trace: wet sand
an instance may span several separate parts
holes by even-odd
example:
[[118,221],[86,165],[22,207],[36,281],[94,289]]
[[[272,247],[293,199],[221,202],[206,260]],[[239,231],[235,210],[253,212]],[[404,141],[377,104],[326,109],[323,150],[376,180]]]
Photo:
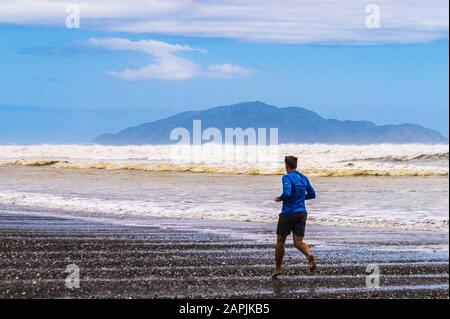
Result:
[[[313,247],[319,264],[318,271],[310,275],[305,260],[290,244],[286,250],[285,274],[275,281],[269,276],[273,266],[273,243],[238,239],[229,236],[188,230],[171,230],[148,226],[142,227],[125,226],[100,222],[40,216],[24,213],[0,213],[0,298],[448,298],[449,283],[448,278],[448,250],[433,250],[433,246],[448,245],[448,234],[442,234],[383,231],[381,236],[375,236],[376,230],[361,230],[345,238],[339,235],[345,230],[337,227],[311,226],[308,230],[311,239],[333,238],[337,245],[325,245]],[[68,289],[65,284],[66,268],[70,263],[80,267],[80,288]],[[366,268],[367,264],[377,264],[381,272],[379,288],[366,288]]]

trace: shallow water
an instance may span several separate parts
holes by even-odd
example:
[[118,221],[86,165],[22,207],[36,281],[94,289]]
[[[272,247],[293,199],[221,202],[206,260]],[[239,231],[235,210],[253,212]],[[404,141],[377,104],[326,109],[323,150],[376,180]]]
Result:
[[[78,214],[97,216],[107,215],[120,222],[132,217],[144,220],[157,218],[182,219],[187,223],[191,220],[248,221],[249,226],[264,222],[275,222],[281,206],[273,202],[273,198],[279,195],[281,188],[281,176],[205,174],[166,172],[148,172],[131,170],[119,170],[73,169],[49,167],[32,167],[12,165],[2,165],[0,169],[0,207],[14,210],[26,208],[36,211],[46,211],[62,214]],[[312,177],[311,180],[318,193],[318,199],[309,203],[309,221],[316,224],[345,226],[424,230],[448,232],[449,196],[448,177],[394,177],[355,176],[351,177]]]

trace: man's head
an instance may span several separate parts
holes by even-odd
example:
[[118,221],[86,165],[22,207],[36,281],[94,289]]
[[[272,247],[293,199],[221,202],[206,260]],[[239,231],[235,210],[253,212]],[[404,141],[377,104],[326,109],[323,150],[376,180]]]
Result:
[[285,156],[285,164],[286,170],[288,173],[293,171],[297,169],[297,157],[293,156]]

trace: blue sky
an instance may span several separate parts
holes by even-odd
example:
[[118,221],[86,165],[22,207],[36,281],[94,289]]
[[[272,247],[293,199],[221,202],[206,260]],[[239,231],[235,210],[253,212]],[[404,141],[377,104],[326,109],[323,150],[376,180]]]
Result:
[[[167,13],[164,8],[158,28],[144,24],[142,16],[116,19],[120,22],[97,26],[94,12],[79,29],[69,29],[57,21],[58,15],[42,13],[42,20],[30,21],[17,12],[0,18],[0,105],[97,110],[111,108],[124,112],[134,109],[153,110],[165,116],[170,113],[246,101],[259,100],[279,106],[304,106],[327,118],[371,120],[379,124],[412,122],[433,128],[448,136],[448,12],[445,23],[441,22],[442,17],[428,17],[427,27],[436,19],[436,26],[432,29],[421,30],[406,23],[400,33],[398,25],[392,31],[376,30],[373,39],[368,31],[357,24],[351,34],[336,33],[333,38],[332,31],[319,33],[310,32],[312,39],[306,39],[303,33],[280,32],[265,39],[263,26],[257,30],[245,29],[245,36],[231,32],[229,27],[221,25],[223,31],[200,25],[187,33],[170,23],[171,12]],[[436,0],[436,11],[424,14],[434,15],[446,4]],[[121,125],[119,116],[111,126],[114,130]],[[132,25],[131,21],[140,21],[140,25]],[[172,29],[166,33],[165,24]],[[123,122],[124,127],[133,123]]]

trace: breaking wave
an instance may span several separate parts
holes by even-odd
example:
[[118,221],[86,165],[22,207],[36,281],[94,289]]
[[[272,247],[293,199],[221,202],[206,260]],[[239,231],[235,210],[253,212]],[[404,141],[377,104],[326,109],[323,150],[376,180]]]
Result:
[[0,146],[0,165],[7,165],[69,169],[133,170],[151,172],[177,172],[256,175],[279,175],[284,173],[283,156],[293,154],[299,157],[301,170],[311,176],[329,177],[342,176],[449,176],[449,145],[424,145],[420,144],[398,145],[389,144],[365,145],[331,145],[323,144],[301,145],[280,145],[275,149],[270,149],[266,146],[243,146],[230,148],[226,146],[214,144],[207,144],[198,146],[184,145],[119,146],[81,145],[38,145],[26,146],[10,145]]
[[416,156],[411,157],[406,155],[402,156],[386,156],[382,157],[368,158],[359,159],[357,160],[364,161],[376,161],[399,162],[406,162],[429,161],[448,161],[449,159],[449,152],[442,152],[444,153],[430,154],[423,154]]
[[[228,174],[241,175],[281,175],[285,173],[284,168],[269,168],[253,166],[251,167],[241,166],[237,167],[223,166],[211,166],[198,164],[192,165],[163,164],[155,165],[142,165],[118,163],[95,162],[87,163],[74,163],[66,161],[58,161],[54,160],[50,161],[40,160],[34,161],[18,160],[16,161],[4,162],[0,165],[39,166],[51,166],[56,168],[75,169],[121,170],[132,170],[150,172],[169,172],[192,173]],[[420,167],[396,168],[353,168],[351,165],[344,168],[305,168],[301,171],[311,176],[320,177],[368,176],[449,176],[449,168],[435,167],[428,168]]]

